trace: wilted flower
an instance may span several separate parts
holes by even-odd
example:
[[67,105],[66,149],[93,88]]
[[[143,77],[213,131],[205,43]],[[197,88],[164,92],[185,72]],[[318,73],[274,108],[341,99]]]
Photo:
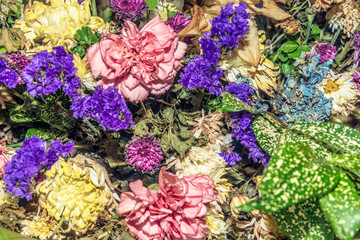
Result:
[[44,174],[48,177],[36,187],[37,191],[40,195],[39,202],[40,206],[46,210],[49,215],[58,221],[63,217],[69,224],[71,228],[78,232],[83,233],[92,228],[94,223],[102,212],[108,209],[111,209],[116,206],[116,202],[117,196],[114,192],[113,185],[109,182],[106,170],[100,165],[89,159],[79,157],[78,159],[71,158],[66,162],[63,158],[52,166],[50,170]]
[[90,9],[90,0],[85,0],[80,4],[75,0],[51,0],[47,5],[39,1],[35,1],[25,9],[24,20],[17,20],[13,28],[19,28],[24,32],[27,39],[34,45],[34,40],[42,39],[50,48],[56,46],[73,47],[75,44],[73,37],[76,32],[76,30],[86,26],[99,31],[104,30],[106,26],[103,20],[99,17],[91,16]]
[[329,26],[331,27],[332,31],[337,31],[340,27],[340,30],[343,30],[345,34],[349,36],[356,31],[356,30],[360,23],[360,9],[358,3],[354,0],[343,0],[343,2],[335,7],[335,9],[327,13],[326,18],[329,19]]
[[5,180],[0,179],[0,209],[1,209],[7,205],[16,206],[20,199],[20,197],[16,197],[12,194],[9,194],[6,190],[6,185],[4,181]]
[[142,17],[147,5],[145,1],[146,0],[108,0],[108,3],[114,13],[116,14],[116,18],[120,20],[122,22],[127,21],[127,20],[135,22],[136,21]]
[[354,57],[354,63],[353,67],[355,70],[358,66],[360,61],[360,31],[356,31],[354,34],[354,38],[352,44],[355,48]]
[[336,46],[332,46],[328,43],[324,43],[316,46],[315,51],[318,54],[320,54],[320,59],[319,64],[321,64],[331,59],[335,59],[336,53],[337,55]]
[[177,12],[179,13],[177,13],[171,17],[166,21],[166,24],[172,27],[175,32],[178,33],[183,29],[191,22],[191,18],[185,17],[184,14]]
[[333,99],[332,104],[332,109],[331,113],[336,114],[341,114],[347,117],[351,112],[351,111],[355,109],[355,105],[360,99],[360,93],[356,85],[353,80],[352,72],[348,72],[340,74],[334,74],[334,72],[330,70],[328,74],[319,85],[318,88],[323,91],[326,98]]
[[163,159],[163,153],[161,150],[161,145],[159,141],[155,140],[153,136],[145,136],[143,137],[137,137],[129,142],[125,147],[126,159],[133,167],[137,169],[141,169],[143,173],[148,172],[148,171],[153,172],[157,170],[160,164]]
[[74,57],[73,64],[74,62],[74,67],[77,68],[76,77],[77,75],[80,79],[83,86],[85,86],[86,89],[94,91],[96,88],[96,82],[91,73],[90,67],[88,63],[87,65],[87,59],[85,56],[82,60],[81,57],[78,55],[80,54],[75,54]]
[[216,213],[213,211],[208,210],[207,212],[206,221],[209,227],[210,231],[210,235],[216,237],[221,236],[225,237],[227,233],[226,222],[224,221],[224,217],[223,214],[217,213]]
[[360,72],[354,71],[352,77],[353,77],[353,81],[356,85],[359,91],[360,91]]
[[141,240],[154,239],[176,240],[177,239],[204,239],[209,232],[209,229],[205,221],[207,207],[204,205],[215,200],[216,196],[213,190],[214,185],[212,180],[208,176],[191,175],[180,179],[173,174],[165,171],[165,168],[162,168],[159,175],[159,189],[157,194],[144,187],[142,181],[138,180],[129,184],[130,188],[133,192],[126,192],[121,194],[121,200],[117,209],[117,214],[121,216],[126,216],[125,220],[129,229]]
[[138,102],[147,98],[150,93],[157,95],[164,93],[172,86],[176,73],[181,67],[181,60],[185,53],[186,47],[185,43],[178,41],[178,37],[171,27],[162,22],[160,17],[155,17],[143,27],[140,31],[134,23],[127,21],[121,35],[112,34],[108,36],[103,37],[101,41],[95,44],[88,49],[87,57],[90,64],[92,73],[95,78],[102,77],[98,84],[105,87],[113,86],[117,87],[123,96],[134,102]]
[[24,220],[20,221],[21,225],[23,226],[21,230],[21,234],[32,237],[36,237],[40,239],[41,240],[45,240],[50,239],[50,237],[53,233],[58,223],[58,222],[51,218],[47,216],[43,216],[39,217],[40,216],[35,216],[33,220]]

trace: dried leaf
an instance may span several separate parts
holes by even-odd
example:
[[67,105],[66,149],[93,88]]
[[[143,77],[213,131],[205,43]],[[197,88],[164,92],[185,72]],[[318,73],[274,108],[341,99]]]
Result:
[[178,33],[178,36],[182,39],[186,37],[193,36],[198,36],[203,34],[201,33],[205,32],[206,27],[207,29],[208,24],[205,20],[204,13],[203,9],[198,6],[195,2],[191,2],[193,5],[192,11],[193,11],[192,15],[192,19],[188,26],[186,26],[183,30]]
[[18,29],[10,28],[12,29],[6,28],[2,29],[0,29],[0,46],[1,46],[5,47],[8,53],[15,52],[19,49],[20,49],[24,48],[26,40],[26,39],[23,33],[20,29]]

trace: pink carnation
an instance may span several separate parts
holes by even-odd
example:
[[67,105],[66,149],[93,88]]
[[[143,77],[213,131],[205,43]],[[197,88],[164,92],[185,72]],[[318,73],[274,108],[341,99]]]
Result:
[[97,84],[105,87],[114,86],[118,88],[120,93],[131,101],[136,102],[141,101],[147,98],[149,93],[157,95],[164,93],[171,87],[175,76],[177,72],[181,67],[181,60],[185,53],[187,45],[179,40],[177,35],[171,27],[162,22],[160,17],[157,16],[145,25],[140,31],[135,24],[129,21],[125,22],[124,27],[120,35],[112,34],[103,37],[100,42],[93,45],[88,49],[87,58],[90,64],[91,70],[94,77],[103,77]]
[[165,171],[164,166],[159,173],[159,189],[157,194],[144,187],[142,181],[138,180],[129,184],[131,192],[122,193],[120,202],[116,213],[121,216],[126,216],[125,220],[129,229],[141,240],[158,240],[162,239],[169,240],[192,239],[204,239],[209,232],[205,219],[207,210],[205,204],[217,199],[214,190],[214,181],[207,176],[191,175],[180,179],[173,174]]

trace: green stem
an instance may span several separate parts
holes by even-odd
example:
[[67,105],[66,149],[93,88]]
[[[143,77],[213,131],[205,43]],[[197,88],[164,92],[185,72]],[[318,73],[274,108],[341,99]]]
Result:
[[55,236],[57,232],[60,228],[62,225],[64,221],[64,216],[62,216],[61,220],[59,222],[53,232],[51,236],[50,235],[50,239],[51,239]]
[[313,22],[313,20],[309,20],[308,22],[307,29],[307,33],[306,38],[303,44],[301,45],[306,45],[308,40],[310,36],[312,24]]
[[103,240],[108,240],[109,236],[110,238],[110,233],[108,233],[104,238]]
[[15,148],[21,147],[22,145],[22,143],[18,143],[16,144],[6,145],[6,147]]
[[342,30],[340,27],[339,27],[336,32],[331,42],[332,47],[335,43]]
[[339,54],[335,57],[335,61],[337,62],[341,62],[350,49],[352,42],[352,40],[353,42],[352,37],[347,43],[340,53],[341,54]]
[[93,16],[97,16],[96,1],[97,0],[92,0],[91,2],[92,14]]
[[83,120],[86,125],[99,137],[101,136],[101,135],[98,129],[97,129],[92,125],[88,119],[84,118],[84,120]]

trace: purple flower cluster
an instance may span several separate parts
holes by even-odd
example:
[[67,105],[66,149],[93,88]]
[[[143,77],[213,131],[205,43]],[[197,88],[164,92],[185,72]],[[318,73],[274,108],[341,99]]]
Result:
[[244,83],[240,84],[236,83],[232,82],[234,83],[231,83],[227,86],[225,87],[225,91],[229,93],[230,93],[244,102],[250,105],[249,97],[253,95],[254,93],[254,91],[248,84]]
[[160,147],[161,146],[160,142],[155,140],[153,136],[145,136],[143,137],[137,137],[133,140],[129,141],[125,148],[126,154],[126,159],[133,167],[137,169],[141,169],[143,173],[148,172],[152,172],[156,171],[159,167],[160,162],[163,160],[163,153]]
[[230,148],[230,151],[223,150],[219,155],[224,159],[227,164],[231,166],[235,165],[242,160],[241,156],[238,153],[234,152],[233,151],[235,147],[234,146]]
[[23,141],[22,148],[16,151],[16,154],[11,161],[7,162],[5,168],[5,173],[3,178],[7,186],[7,192],[13,194],[17,197],[24,197],[28,200],[32,199],[30,191],[31,180],[37,176],[42,167],[48,169],[58,160],[60,156],[64,157],[74,149],[74,143],[70,141],[65,144],[66,145],[61,144],[60,140],[52,142],[49,149],[46,152],[47,146],[47,142],[41,140],[38,136],[33,136]]
[[355,48],[354,59],[354,63],[353,68],[357,68],[360,62],[360,31],[356,31],[354,34],[354,38],[352,43],[352,46],[356,47]]
[[353,80],[352,80],[356,85],[359,91],[360,91],[360,72],[354,71],[352,76],[353,78]]
[[142,17],[144,12],[146,9],[147,5],[145,1],[146,0],[108,0],[108,3],[114,13],[116,14],[116,18],[123,22],[128,21],[126,20],[132,21],[136,21]]
[[189,62],[180,75],[181,79],[178,81],[185,87],[191,89],[202,87],[208,90],[210,94],[219,95],[223,92],[223,87],[219,79],[225,74],[217,65],[222,53],[222,47],[230,50],[238,45],[239,38],[244,37],[249,28],[247,20],[250,16],[246,11],[247,5],[243,3],[233,9],[233,3],[228,3],[221,11],[219,16],[215,17],[212,21],[211,33],[205,34],[206,37],[201,38],[198,43],[201,45],[202,55],[197,56]]
[[177,33],[178,33],[182,30],[191,22],[191,18],[188,18],[183,15],[183,14],[178,12],[167,20],[166,23],[167,25],[171,26],[173,30]]
[[241,2],[238,4],[240,5],[233,8],[233,3],[229,3],[223,8],[221,10],[220,14],[212,20],[209,21],[212,25],[211,30],[211,34],[207,34],[204,36],[213,37],[217,37],[219,38],[218,42],[219,46],[223,46],[229,49],[239,46],[239,39],[245,37],[246,32],[250,29],[248,23],[248,19],[250,18],[250,14],[246,12],[247,6],[245,3]]
[[31,96],[42,95],[48,95],[62,88],[62,89],[71,99],[77,95],[77,90],[81,85],[81,81],[75,74],[77,70],[74,66],[72,55],[67,53],[62,46],[52,48],[56,52],[49,52],[45,50],[40,52],[32,59],[31,63],[24,68],[23,75],[23,79],[27,85],[27,89]]
[[16,71],[9,67],[7,62],[5,60],[1,59],[0,60],[0,83],[4,84],[7,88],[15,88],[17,84],[17,79],[18,81],[19,76]]
[[320,59],[319,64],[321,64],[330,60],[331,59],[333,60],[337,54],[336,47],[337,46],[333,46],[328,43],[322,43],[324,44],[320,44],[315,47],[315,52],[320,55]]
[[119,92],[117,88],[113,87],[106,88],[103,92],[103,87],[99,85],[92,95],[88,95],[84,97],[82,97],[79,95],[75,98],[70,108],[74,112],[73,116],[76,118],[83,118],[81,117],[90,118],[90,115],[98,121],[98,122],[104,129],[107,128],[111,130],[117,131],[125,129],[134,125],[132,121],[132,115],[127,107],[126,102]]
[[15,66],[20,70],[18,71],[22,72],[26,66],[30,64],[31,60],[25,55],[21,55],[20,53],[13,53],[9,55],[6,56],[15,64]]

